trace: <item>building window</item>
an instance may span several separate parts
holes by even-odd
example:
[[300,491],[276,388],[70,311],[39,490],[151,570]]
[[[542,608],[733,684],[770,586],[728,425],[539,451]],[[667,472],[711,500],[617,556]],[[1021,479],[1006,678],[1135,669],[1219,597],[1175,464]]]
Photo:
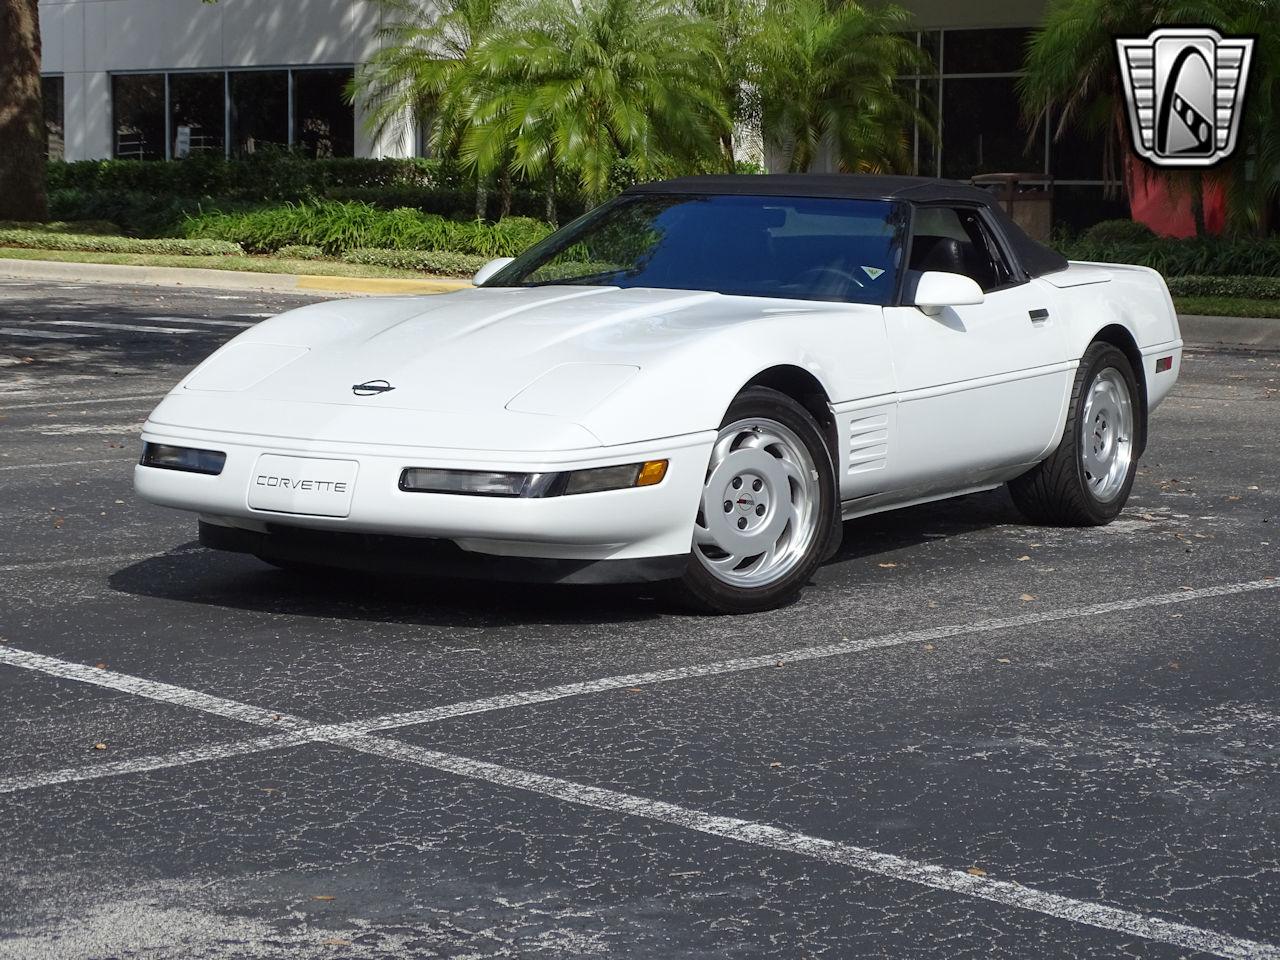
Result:
[[979,173],[1043,172],[1045,160],[1044,137],[1042,125],[1030,137],[1024,126],[1014,77],[973,77],[957,78],[944,76],[941,114],[943,149],[942,177],[965,179]]
[[[265,147],[292,148],[310,157],[352,157],[355,150],[355,108],[346,102],[345,90],[354,73],[351,67],[265,70],[209,71],[113,75],[112,88],[115,134],[114,157],[129,159],[180,159],[197,154],[248,156]],[[61,78],[45,78],[60,83],[57,92],[59,144],[61,139]]]
[[197,154],[224,155],[225,149],[226,105],[225,74],[219,73],[176,73],[169,76],[170,116],[170,158],[178,159]]
[[42,76],[42,93],[46,134],[46,156],[52,160],[62,160],[65,155],[64,78],[60,76]]
[[945,30],[944,49],[944,72],[948,74],[976,74],[1017,73],[1022,70],[1027,43],[1032,33],[1031,28],[1012,28],[1008,29]]
[[238,71],[229,73],[229,85],[231,101],[231,153],[236,156],[248,156],[266,147],[284,148],[290,144],[289,110],[289,70],[274,71]]
[[355,127],[354,110],[346,101],[345,91],[354,74],[351,69],[296,70],[293,75],[293,142],[295,149],[312,158],[354,156]]
[[160,74],[113,75],[112,87],[114,134],[113,156],[120,159],[160,160],[166,157],[166,113],[165,76]]

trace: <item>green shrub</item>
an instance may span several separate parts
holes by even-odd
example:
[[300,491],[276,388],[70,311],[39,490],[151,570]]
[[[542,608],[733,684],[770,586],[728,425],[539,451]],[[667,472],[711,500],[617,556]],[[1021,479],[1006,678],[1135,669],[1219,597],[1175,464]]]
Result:
[[1167,281],[1171,294],[1184,297],[1216,297],[1273,300],[1280,300],[1280,278],[1272,276],[1172,276]]
[[1116,219],[1102,221],[1088,228],[1081,234],[1080,239],[1085,242],[1102,244],[1109,243],[1140,243],[1155,240],[1157,235],[1145,224],[1130,219]]
[[450,251],[487,257],[513,256],[549,234],[551,227],[526,218],[508,218],[496,224],[452,221],[411,208],[383,210],[364,203],[304,202],[240,213],[211,212],[189,217],[182,231],[190,239],[215,239],[238,243],[251,253],[273,253],[288,245],[311,245],[332,256],[357,248]]
[[244,251],[238,244],[215,240],[145,239],[115,236],[83,235],[15,229],[0,230],[0,246],[46,250],[136,254],[199,256],[226,256],[243,255]]
[[275,256],[283,259],[306,260],[319,260],[327,258],[324,252],[319,246],[301,244],[303,245],[285,245],[275,252]]
[[406,270],[413,270],[441,276],[471,278],[490,258],[483,256],[446,251],[396,250],[364,248],[358,248],[346,252],[342,258],[347,263],[373,265]]

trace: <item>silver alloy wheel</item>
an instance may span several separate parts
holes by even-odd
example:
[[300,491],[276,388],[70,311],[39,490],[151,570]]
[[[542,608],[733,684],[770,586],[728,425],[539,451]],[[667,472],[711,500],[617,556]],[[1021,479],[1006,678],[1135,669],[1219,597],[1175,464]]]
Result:
[[1086,482],[1094,497],[1104,503],[1115,499],[1124,487],[1132,460],[1134,423],[1133,402],[1128,384],[1123,375],[1115,367],[1107,367],[1096,375],[1086,394],[1081,422],[1081,450]]
[[779,581],[804,560],[817,534],[821,491],[818,470],[806,445],[789,427],[768,418],[752,418],[738,421],[720,429],[712,454],[694,533],[694,553],[707,570],[720,581],[738,587],[763,587]]

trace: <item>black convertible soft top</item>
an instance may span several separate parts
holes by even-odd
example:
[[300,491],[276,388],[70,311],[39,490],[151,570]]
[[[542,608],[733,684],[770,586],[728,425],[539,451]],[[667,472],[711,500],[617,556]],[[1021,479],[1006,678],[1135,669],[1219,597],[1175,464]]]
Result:
[[776,196],[905,201],[915,203],[957,203],[981,205],[988,210],[1027,276],[1038,276],[1067,269],[1068,261],[1059,253],[1027,236],[1013,221],[990,192],[959,181],[924,177],[839,174],[770,174],[766,175],[715,175],[686,177],[637,185],[626,190],[625,194],[662,194]]

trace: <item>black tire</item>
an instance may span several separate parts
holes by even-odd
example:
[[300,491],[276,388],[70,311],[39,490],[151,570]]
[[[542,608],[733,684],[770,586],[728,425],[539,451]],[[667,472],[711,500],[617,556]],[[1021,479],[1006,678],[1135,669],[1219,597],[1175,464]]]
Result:
[[[1050,457],[1008,484],[1013,501],[1026,518],[1035,523],[1062,526],[1096,526],[1108,524],[1121,512],[1130,494],[1137,468],[1140,439],[1145,433],[1146,411],[1131,363],[1123,352],[1111,344],[1095,341],[1086,351],[1076,372],[1065,429],[1059,445]],[[1127,473],[1117,494],[1106,500],[1096,497],[1087,480],[1082,438],[1084,410],[1088,392],[1098,375],[1109,368],[1118,371],[1128,388],[1133,412],[1133,436],[1129,439],[1132,451]]]
[[677,595],[683,603],[700,612],[718,614],[741,614],[759,612],[783,605],[795,598],[816,568],[829,553],[833,527],[838,521],[838,495],[830,451],[819,426],[805,408],[786,394],[764,387],[749,387],[740,393],[728,407],[721,429],[740,420],[762,418],[775,421],[790,429],[803,443],[817,470],[818,501],[816,512],[816,530],[802,558],[791,570],[774,582],[759,586],[741,587],[724,582],[709,571],[695,554],[691,553],[685,575],[676,584]]

